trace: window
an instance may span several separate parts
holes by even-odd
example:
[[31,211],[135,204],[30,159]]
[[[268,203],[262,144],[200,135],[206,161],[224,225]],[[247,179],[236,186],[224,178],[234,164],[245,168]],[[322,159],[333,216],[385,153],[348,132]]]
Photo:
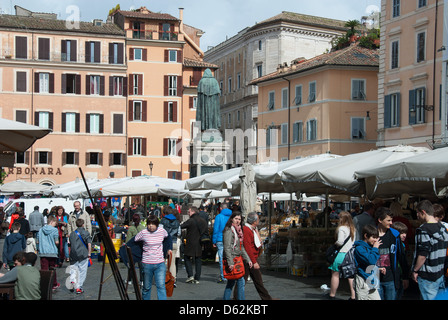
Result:
[[113,114],[113,134],[122,134],[124,133],[123,126],[124,128],[123,122],[123,118],[124,120],[123,114]]
[[64,94],[80,94],[81,92],[81,76],[76,74],[62,74],[62,78],[61,85],[62,86],[61,91]]
[[16,110],[15,115],[16,113],[15,119],[17,122],[26,123],[27,123],[27,111],[25,110]]
[[19,71],[17,71],[16,74],[16,92],[26,92],[27,90],[27,72]]
[[268,102],[268,110],[273,110],[275,107],[275,91],[271,91],[270,93],[269,91]]
[[395,17],[393,18],[400,16],[400,0],[393,0],[392,5],[392,17]]
[[312,120],[307,121],[307,141],[313,141],[317,139],[317,121],[316,119],[312,119]]
[[365,87],[365,80],[352,79],[352,100],[366,100]]
[[365,129],[365,118],[360,118],[362,117],[356,118],[358,117],[352,117],[351,120],[351,139],[364,139],[366,138]]
[[426,35],[425,32],[421,32],[417,34],[417,62],[420,62],[425,60],[425,39]]
[[238,73],[237,76],[237,83],[236,85],[238,90],[241,89],[241,73]]
[[168,76],[168,96],[177,96],[177,76]]
[[62,40],[61,47],[61,61],[74,62],[78,61],[77,60],[77,41],[75,40]]
[[177,51],[175,50],[169,50],[169,58],[168,62],[177,62]]
[[110,158],[109,163],[110,161],[109,165],[124,165],[124,156],[126,156],[122,153],[110,153]]
[[104,133],[104,115],[102,114],[93,113],[91,114],[86,114],[86,133],[100,134]]
[[287,144],[288,142],[288,123],[283,123],[281,126],[281,144]]
[[88,63],[100,63],[101,59],[101,43],[97,41],[88,41],[90,42],[85,42],[85,62]]
[[417,124],[426,122],[426,111],[424,107],[425,105],[425,96],[426,88],[417,88],[409,91],[409,124]]
[[89,91],[91,95],[99,95],[100,93],[100,76],[92,75],[88,75],[90,82],[90,86],[89,84],[90,91]]
[[299,85],[295,87],[295,97],[294,102],[296,106],[301,105],[302,103],[302,85]]
[[15,55],[16,59],[27,59],[27,37],[16,36],[15,39]]
[[38,152],[37,153],[37,160],[36,158],[37,164],[51,164],[50,161],[50,157],[49,152],[45,151],[40,151]]
[[161,23],[159,29],[159,39],[162,40],[175,40],[176,37],[175,36],[173,30],[174,32],[174,25],[173,25],[166,23]]
[[232,91],[232,79],[230,76],[228,79],[228,92],[231,93]]
[[63,152],[62,155],[62,165],[78,165],[79,161],[79,153],[75,152]]
[[49,86],[50,74],[48,73],[39,73],[39,92],[42,93],[49,93],[49,92],[50,84]]
[[277,137],[278,129],[272,127],[268,127],[266,130],[266,146],[275,145],[277,145]]
[[141,74],[132,74],[130,77],[130,93],[133,95],[142,95],[143,81],[143,75]]
[[[141,39],[143,34],[143,38],[144,38],[144,23],[141,23],[137,21],[135,21],[132,23],[133,35],[133,39]],[[142,27],[143,25],[143,28],[140,27]],[[141,30],[142,28],[143,30]]]
[[308,99],[310,103],[316,101],[316,82],[310,82],[309,85],[309,97]]
[[262,72],[262,65],[260,64],[256,66],[257,72],[257,78],[258,78],[262,77],[263,73]]
[[90,152],[86,154],[86,165],[97,165],[101,166],[102,164],[102,153],[98,152]]
[[41,60],[50,60],[50,39],[46,38],[39,38],[38,41],[38,59]]
[[282,100],[281,105],[282,103],[282,108],[288,108],[289,99],[288,98],[288,88],[283,88],[282,91]]
[[124,57],[123,50],[124,46],[123,43],[110,43],[109,46],[109,64],[123,64],[124,62]]
[[401,97],[400,93],[392,93],[394,94],[387,95],[385,96],[384,109],[385,109],[384,114],[384,127],[387,128],[398,127],[400,124],[400,105]]
[[26,159],[27,161],[26,153],[24,152],[16,152],[15,157],[15,163],[18,164],[27,164],[27,163]]
[[303,138],[303,122],[295,122],[293,125],[293,142],[295,143],[302,142]]
[[124,96],[125,94],[124,85],[125,81],[125,77],[114,76],[109,78],[110,84],[110,90],[109,94],[112,96]]
[[142,138],[134,138],[133,141],[133,155],[142,155]]
[[399,41],[393,41],[391,47],[391,69],[394,69],[399,67]]
[[167,155],[170,156],[177,156],[176,149],[177,139],[172,138],[168,138],[167,141]]
[[168,102],[167,115],[167,116],[168,121],[166,122],[175,122],[174,115],[174,102]]
[[421,8],[427,5],[427,1],[425,0],[418,0],[418,8]]
[[133,101],[133,121],[141,121],[142,119],[142,101]]
[[262,40],[259,40],[258,43],[258,50],[260,50],[261,52],[262,48]]
[[132,49],[134,50],[134,60],[138,60],[141,61],[142,59],[142,49],[140,48],[136,48]]
[[[73,133],[77,132],[77,114],[73,112],[69,112],[71,113],[65,113],[65,129],[64,127],[62,131],[65,132]],[[78,131],[79,133],[79,128]]]
[[35,125],[41,127],[41,128],[52,129],[52,113],[44,111],[40,111],[35,113]]

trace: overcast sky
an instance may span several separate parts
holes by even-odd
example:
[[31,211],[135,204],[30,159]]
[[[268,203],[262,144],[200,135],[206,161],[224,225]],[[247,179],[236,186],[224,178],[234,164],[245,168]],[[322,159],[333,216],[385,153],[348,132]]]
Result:
[[96,18],[106,20],[109,10],[119,4],[122,10],[127,10],[144,6],[154,12],[167,13],[179,18],[179,8],[184,8],[184,22],[205,32],[201,39],[201,47],[205,52],[209,46],[214,46],[237,34],[241,30],[278,14],[283,11],[287,11],[342,20],[360,20],[362,16],[368,15],[375,9],[379,10],[381,0],[145,0],[17,0],[0,0],[0,13],[9,14],[14,14],[14,4],[30,10],[40,12],[50,12],[58,14],[58,19],[65,19],[74,15],[73,6],[79,7],[80,21],[91,21]]

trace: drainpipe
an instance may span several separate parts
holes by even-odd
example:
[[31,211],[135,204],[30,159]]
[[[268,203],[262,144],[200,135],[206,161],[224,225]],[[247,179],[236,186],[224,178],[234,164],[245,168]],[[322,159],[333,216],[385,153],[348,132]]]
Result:
[[281,78],[288,82],[288,96],[287,100],[288,112],[288,133],[287,137],[288,143],[288,160],[290,160],[290,151],[291,145],[290,140],[290,126],[291,116],[290,111],[291,113],[290,99],[291,85],[290,80],[284,77]]
[[437,41],[437,36],[438,16],[438,0],[436,0],[435,15],[435,31],[434,35],[435,37],[434,41],[433,66],[433,105],[432,120],[433,124],[432,129],[432,149],[434,149],[435,139],[435,108],[436,104],[435,102],[436,88],[435,90],[436,82],[435,78],[436,73],[436,69]]

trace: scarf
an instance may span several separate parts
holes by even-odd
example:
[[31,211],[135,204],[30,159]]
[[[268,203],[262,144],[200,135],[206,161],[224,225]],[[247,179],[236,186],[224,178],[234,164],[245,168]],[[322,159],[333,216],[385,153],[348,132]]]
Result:
[[261,247],[261,238],[260,236],[257,228],[253,228],[250,224],[246,223],[245,226],[246,226],[253,231],[254,237],[254,242],[255,246],[257,249]]
[[[242,230],[241,225],[238,225],[232,224],[233,229],[235,234],[238,238],[241,244],[243,243],[243,234]],[[236,239],[235,240],[236,242]]]

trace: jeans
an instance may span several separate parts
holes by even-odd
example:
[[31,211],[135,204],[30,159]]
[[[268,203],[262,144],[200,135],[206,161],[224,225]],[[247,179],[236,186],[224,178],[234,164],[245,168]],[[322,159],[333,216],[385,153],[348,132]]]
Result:
[[223,242],[219,241],[221,242],[216,242],[216,245],[219,259],[220,273],[220,278],[221,280],[225,280],[223,273]]
[[418,277],[418,284],[420,291],[421,296],[423,300],[434,300],[435,298],[438,294],[443,292],[445,288],[444,277],[445,276],[441,276],[438,280],[434,281],[430,281],[423,279],[420,277]]
[[155,282],[157,290],[157,294],[158,300],[167,300],[165,284],[166,270],[166,266],[165,262],[162,262],[158,264],[148,264],[142,263],[143,273],[143,281],[142,296],[143,300],[151,300],[151,289],[154,276],[155,278]]
[[244,277],[239,278],[241,279],[233,280],[227,280],[226,288],[225,288],[223,300],[230,300],[230,296],[234,285],[236,281],[238,292],[237,300],[245,300],[245,281]]
[[382,300],[396,300],[396,293],[395,285],[394,281],[390,281],[388,282],[381,282],[378,289],[381,299]]

